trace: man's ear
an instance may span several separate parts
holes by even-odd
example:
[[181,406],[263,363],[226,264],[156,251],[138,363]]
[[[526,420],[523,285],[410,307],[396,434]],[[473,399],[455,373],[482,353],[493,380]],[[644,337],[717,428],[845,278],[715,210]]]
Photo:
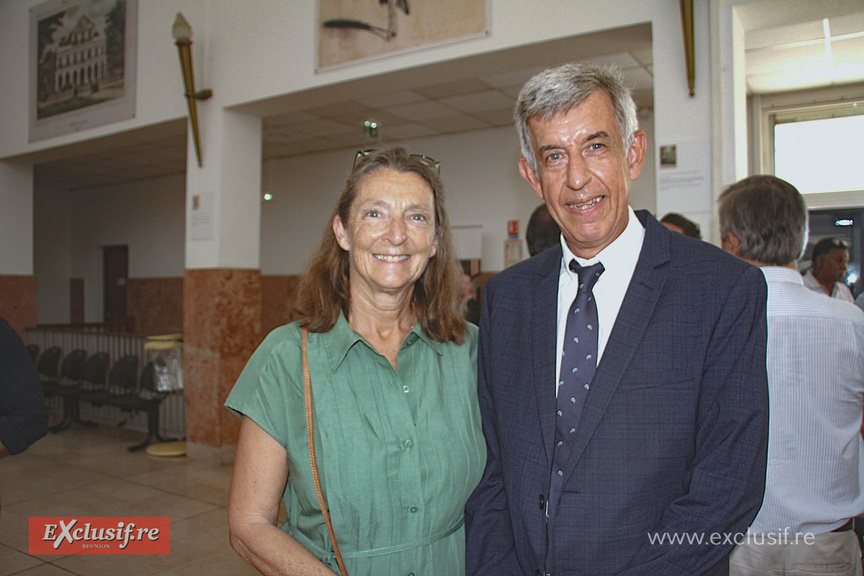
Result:
[[518,165],[520,173],[522,176],[529,184],[541,200],[545,200],[540,181],[534,169],[530,165],[527,159],[523,156],[520,156]]
[[740,248],[741,242],[739,238],[732,232],[728,232],[725,240],[726,250],[732,254],[738,257],[742,257],[740,253]]
[[631,145],[628,155],[629,176],[631,181],[636,179],[640,175],[644,162],[647,149],[647,138],[645,134],[642,130],[637,130],[634,134],[634,139]]

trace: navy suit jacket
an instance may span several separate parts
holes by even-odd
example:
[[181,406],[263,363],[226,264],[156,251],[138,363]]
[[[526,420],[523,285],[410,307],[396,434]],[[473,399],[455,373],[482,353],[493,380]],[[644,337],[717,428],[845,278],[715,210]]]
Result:
[[587,397],[577,429],[574,454],[564,468],[564,493],[548,527],[545,507],[549,486],[555,424],[557,294],[562,253],[560,245],[491,277],[484,290],[478,357],[480,404],[489,457],[483,479],[466,506],[468,576],[566,575],[689,576],[725,573],[729,553],[759,510],[763,496],[767,457],[766,284],[760,270],[704,242],[670,232],[645,211],[636,212],[646,231],[638,262]]

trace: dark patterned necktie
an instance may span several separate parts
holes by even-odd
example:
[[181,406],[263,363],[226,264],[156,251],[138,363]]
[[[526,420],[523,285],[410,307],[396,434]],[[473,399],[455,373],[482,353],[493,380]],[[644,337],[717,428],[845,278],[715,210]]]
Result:
[[563,484],[563,467],[569,457],[582,409],[594,375],[597,361],[598,341],[598,314],[592,291],[595,283],[605,268],[599,263],[585,267],[580,266],[575,259],[569,263],[570,269],[579,276],[579,290],[568,313],[561,362],[561,371],[558,384],[557,397],[556,430],[549,498],[549,516],[553,515],[557,506]]

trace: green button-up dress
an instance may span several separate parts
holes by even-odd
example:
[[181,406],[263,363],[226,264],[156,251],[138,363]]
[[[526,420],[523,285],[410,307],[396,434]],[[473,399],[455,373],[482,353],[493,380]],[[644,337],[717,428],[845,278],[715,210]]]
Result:
[[[476,395],[476,327],[469,324],[463,345],[434,342],[417,323],[402,344],[397,356],[397,370],[350,326],[342,314],[331,332],[309,334],[308,354],[312,383],[317,456],[321,481],[342,555],[350,576],[410,575],[459,576],[465,574],[464,504],[482,476],[486,455]],[[229,409],[251,418],[285,448],[290,472],[283,498],[288,518],[283,528],[336,572],[336,564],[311,477],[305,421],[300,330],[296,323],[274,329],[252,356],[225,403]]]

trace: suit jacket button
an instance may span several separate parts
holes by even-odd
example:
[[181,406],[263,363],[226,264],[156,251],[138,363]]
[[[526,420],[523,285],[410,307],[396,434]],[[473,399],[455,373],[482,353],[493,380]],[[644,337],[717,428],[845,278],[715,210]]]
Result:
[[535,576],[542,576],[542,574],[541,570],[537,569],[536,571],[535,569]]
[[544,510],[546,502],[543,494],[540,494],[539,499],[539,508]]

